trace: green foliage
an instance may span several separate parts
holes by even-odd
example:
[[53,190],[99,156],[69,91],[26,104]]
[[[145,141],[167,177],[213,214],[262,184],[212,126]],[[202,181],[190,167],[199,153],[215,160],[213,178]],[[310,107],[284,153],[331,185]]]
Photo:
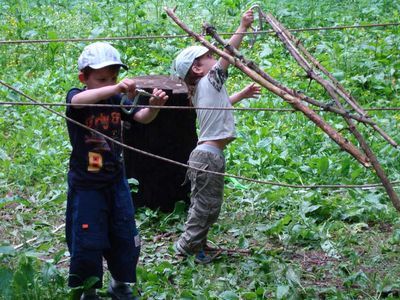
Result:
[[[65,278],[56,267],[56,265],[49,263],[41,263],[36,257],[37,254],[33,253],[29,253],[16,256],[16,252],[10,253],[4,253],[3,250],[0,256],[2,258],[2,262],[0,265],[0,299],[63,299],[62,293],[66,293]],[[12,261],[12,256],[15,256],[16,260],[16,265],[11,268],[5,264],[9,261]]]
[[[172,245],[183,229],[187,209],[180,201],[171,215],[140,208],[137,213],[137,221],[144,243],[138,273],[138,286],[145,299],[339,299],[383,298],[394,299],[400,294],[399,268],[400,232],[398,217],[383,189],[359,190],[297,190],[255,184],[226,177],[225,201],[220,219],[210,232],[210,241],[227,248],[252,249],[249,255],[223,253],[212,265],[196,266],[192,258],[184,260],[176,258]],[[66,178],[70,148],[64,120],[39,107],[23,106],[1,106],[0,127],[0,236],[0,299],[63,299],[75,297],[81,290],[70,291],[66,285],[68,259],[63,232],[53,229],[64,222]],[[163,6],[176,7],[178,16],[194,30],[199,31],[203,20],[214,24],[220,32],[234,31],[242,12],[256,2],[232,0],[178,1],[92,1],[88,2],[59,0],[11,1],[0,0],[0,40],[120,37],[142,35],[183,34],[182,30],[166,16]],[[378,181],[374,173],[362,167],[328,138],[300,113],[241,112],[236,114],[238,137],[226,151],[228,172],[254,178],[298,184],[361,184]],[[309,51],[366,107],[400,106],[400,56],[400,28],[395,26],[363,29],[310,31],[295,32]],[[69,87],[78,86],[76,60],[86,42],[52,42],[40,44],[0,45],[2,52],[0,59],[1,79],[40,101],[63,102]],[[400,2],[387,0],[331,1],[290,0],[282,1],[274,0],[259,4],[290,28],[399,22]],[[258,35],[254,48],[250,48],[246,37],[241,51],[279,81],[321,101],[328,101],[327,96],[319,85],[305,79],[305,75],[278,40],[271,34]],[[172,60],[179,50],[193,43],[190,38],[113,40],[130,69],[120,75],[132,77],[147,74],[168,74]],[[399,153],[369,129],[359,126],[392,180],[399,180]],[[400,141],[398,126],[400,115],[396,112],[370,112],[374,120],[396,140]],[[244,100],[241,105],[248,107],[288,107],[281,99],[265,91],[260,100]],[[234,92],[250,81],[235,68],[231,68],[228,90]],[[354,143],[341,119],[328,113],[320,114],[339,131]],[[0,94],[2,101],[28,101],[1,87]],[[12,245],[27,243],[17,251]],[[137,183],[132,179],[131,185],[134,190]],[[55,107],[62,114],[65,108]],[[95,282],[89,279],[88,286]]]

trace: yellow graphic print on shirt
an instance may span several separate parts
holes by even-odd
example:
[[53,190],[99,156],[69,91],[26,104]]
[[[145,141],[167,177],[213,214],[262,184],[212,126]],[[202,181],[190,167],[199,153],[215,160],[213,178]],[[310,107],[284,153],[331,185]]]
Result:
[[91,172],[99,172],[103,166],[103,159],[101,154],[93,152],[88,152],[89,158],[88,171]]

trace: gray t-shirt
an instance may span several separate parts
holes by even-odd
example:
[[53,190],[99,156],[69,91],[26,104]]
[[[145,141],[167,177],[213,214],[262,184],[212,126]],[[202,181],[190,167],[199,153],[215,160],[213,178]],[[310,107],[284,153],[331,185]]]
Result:
[[[232,107],[224,83],[227,78],[227,74],[221,67],[219,63],[216,63],[208,74],[201,78],[196,87],[195,93],[193,97],[192,102],[195,107]],[[236,135],[234,118],[232,110],[211,110],[200,109],[196,110],[199,127],[199,142],[205,141],[225,139],[234,139]]]

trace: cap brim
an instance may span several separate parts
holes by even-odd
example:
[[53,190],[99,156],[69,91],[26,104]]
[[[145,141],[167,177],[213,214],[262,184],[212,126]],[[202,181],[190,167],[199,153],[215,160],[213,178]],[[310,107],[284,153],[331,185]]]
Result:
[[88,65],[90,68],[95,69],[100,69],[108,66],[117,65],[122,67],[126,70],[128,70],[128,66],[122,63],[117,63],[114,61],[107,61],[100,64]]
[[210,49],[204,47],[204,49],[200,49],[196,55],[195,59],[196,58],[198,58],[207,53],[211,51]]

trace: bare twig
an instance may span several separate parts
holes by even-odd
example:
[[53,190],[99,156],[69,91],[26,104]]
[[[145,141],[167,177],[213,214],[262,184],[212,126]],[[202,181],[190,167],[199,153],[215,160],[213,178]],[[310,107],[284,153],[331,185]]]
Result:
[[213,247],[207,244],[204,248],[204,251],[209,252],[215,252],[231,254],[238,254],[247,255],[251,254],[251,250],[247,249],[228,248],[219,247]]

